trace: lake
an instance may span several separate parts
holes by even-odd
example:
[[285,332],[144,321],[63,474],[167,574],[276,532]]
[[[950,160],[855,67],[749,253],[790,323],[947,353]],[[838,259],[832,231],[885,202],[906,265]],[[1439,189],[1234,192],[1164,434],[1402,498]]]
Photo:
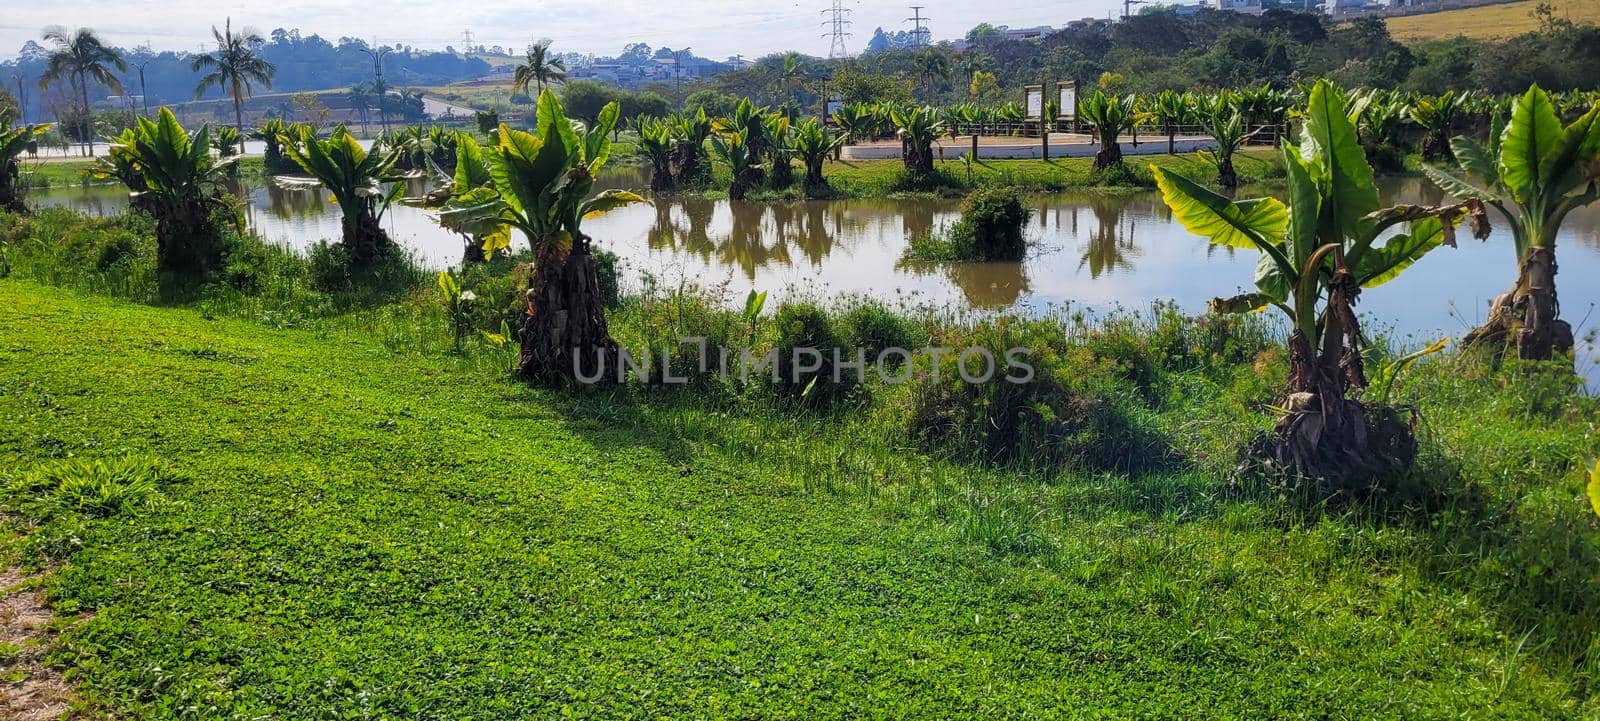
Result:
[[[1036,313],[1069,305],[1088,309],[1145,308],[1157,300],[1171,299],[1187,312],[1201,312],[1209,299],[1249,291],[1257,253],[1209,245],[1178,226],[1154,191],[1125,194],[1076,192],[1028,197],[1030,253],[1021,263],[908,264],[899,259],[910,238],[956,220],[959,200],[889,199],[747,203],[679,197],[623,208],[584,224],[597,244],[623,257],[625,278],[647,274],[670,286],[686,281],[706,287],[725,287],[738,300],[751,288],[769,291],[775,300],[800,295],[865,294],[890,301],[983,310],[1013,308]],[[1436,250],[1393,283],[1364,292],[1358,307],[1372,331],[1386,331],[1413,347],[1447,336],[1458,338],[1485,316],[1488,302],[1511,284],[1514,264],[1509,230],[1494,216],[1494,235],[1482,243],[1463,231],[1459,247]],[[1580,368],[1593,388],[1600,387],[1596,353],[1584,340],[1600,321],[1595,312],[1600,290],[1600,206],[1572,213],[1558,242],[1562,316],[1573,324],[1580,346]],[[247,221],[262,237],[297,249],[340,237],[339,209],[323,193],[284,190],[260,181],[245,183],[238,191],[249,198]],[[437,226],[426,211],[396,205],[383,219],[392,236],[428,267],[445,268],[461,262],[462,238]],[[127,192],[113,186],[56,188],[31,194],[30,201],[100,215],[124,212]],[[1378,183],[1384,204],[1446,202],[1442,194],[1421,178],[1385,178]],[[638,188],[647,184],[646,170],[624,169],[605,178],[606,186]]]

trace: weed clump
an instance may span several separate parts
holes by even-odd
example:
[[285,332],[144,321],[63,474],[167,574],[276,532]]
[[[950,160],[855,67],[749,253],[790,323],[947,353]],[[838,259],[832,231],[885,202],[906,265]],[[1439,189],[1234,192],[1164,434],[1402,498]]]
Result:
[[1009,188],[992,188],[975,191],[966,198],[958,221],[948,228],[913,239],[906,253],[906,259],[920,261],[1018,261],[1025,255],[1027,244],[1022,232],[1029,214],[1017,192]]

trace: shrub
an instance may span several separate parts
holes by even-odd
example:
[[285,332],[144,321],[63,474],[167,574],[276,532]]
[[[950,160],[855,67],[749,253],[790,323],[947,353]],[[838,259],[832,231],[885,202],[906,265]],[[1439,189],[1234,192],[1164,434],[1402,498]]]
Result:
[[[917,327],[908,319],[876,300],[864,299],[849,309],[841,319],[844,338],[850,347],[864,349],[868,360],[876,358],[886,348],[898,348],[914,350],[926,344],[927,333]],[[890,362],[898,365],[898,359],[891,357]]]
[[348,290],[351,286],[351,266],[349,256],[343,245],[322,241],[314,245],[309,255],[311,285],[314,289],[324,293],[333,294]]
[[[789,400],[801,401],[813,407],[829,406],[844,399],[857,383],[857,374],[853,370],[841,371],[836,382],[834,356],[836,351],[845,360],[853,359],[854,350],[847,348],[834,331],[825,310],[813,303],[797,302],[781,305],[775,316],[777,363],[779,378],[776,387],[780,395]],[[820,365],[816,370],[800,371],[796,362],[796,349],[812,349],[821,355]]]
[[596,248],[593,252],[596,274],[604,306],[609,309],[616,309],[620,304],[620,290],[618,272],[619,257],[611,251]]
[[906,252],[907,259],[927,261],[1018,261],[1025,255],[1027,244],[1022,231],[1029,214],[1015,190],[1008,188],[994,188],[975,191],[964,201],[960,218],[955,224],[924,236],[913,238]]
[[[994,463],[1041,466],[1076,465],[1092,469],[1137,472],[1161,467],[1173,457],[1157,426],[1139,406],[1134,390],[1111,374],[1083,348],[1068,346],[1058,326],[1049,321],[1000,318],[935,339],[937,345],[954,349],[983,348],[995,362],[994,376],[986,382],[972,383],[960,378],[955,358],[945,357],[936,374],[925,355],[917,357],[907,433],[924,450]],[[1032,377],[1023,382],[1010,381],[1026,377],[1021,368],[1008,368],[1008,349],[1026,348],[1028,353],[1015,357],[1032,367]],[[969,364],[972,374],[981,369]]]

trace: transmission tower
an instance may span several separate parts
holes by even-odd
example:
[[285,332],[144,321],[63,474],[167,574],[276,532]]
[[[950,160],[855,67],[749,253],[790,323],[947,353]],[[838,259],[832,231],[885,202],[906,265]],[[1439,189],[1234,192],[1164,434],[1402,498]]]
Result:
[[851,10],[844,7],[843,0],[833,0],[831,8],[821,12],[831,17],[821,24],[831,29],[821,37],[831,38],[831,45],[828,58],[832,59],[848,57],[848,53],[845,44],[845,39],[853,34],[846,29],[852,24],[848,17]]
[[911,42],[913,47],[925,47],[930,44],[930,39],[931,33],[923,24],[931,18],[921,16],[920,11],[926,6],[909,6],[914,12],[914,16],[904,20],[914,23],[914,28],[911,34]]
[[472,32],[469,28],[463,30],[461,34],[462,39],[468,53],[470,53],[473,47],[473,36]]

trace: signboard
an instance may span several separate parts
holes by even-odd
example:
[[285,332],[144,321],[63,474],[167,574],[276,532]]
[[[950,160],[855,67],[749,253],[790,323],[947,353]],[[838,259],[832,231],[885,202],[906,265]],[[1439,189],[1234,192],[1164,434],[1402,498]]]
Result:
[[1042,118],[1043,112],[1043,88],[1039,85],[1024,86],[1025,98],[1025,120],[1038,120]]
[[1068,120],[1074,119],[1076,111],[1076,81],[1062,81],[1057,83],[1058,97],[1058,118]]
[[829,99],[825,105],[825,117],[830,123],[836,112],[844,108],[844,101],[837,99]]

